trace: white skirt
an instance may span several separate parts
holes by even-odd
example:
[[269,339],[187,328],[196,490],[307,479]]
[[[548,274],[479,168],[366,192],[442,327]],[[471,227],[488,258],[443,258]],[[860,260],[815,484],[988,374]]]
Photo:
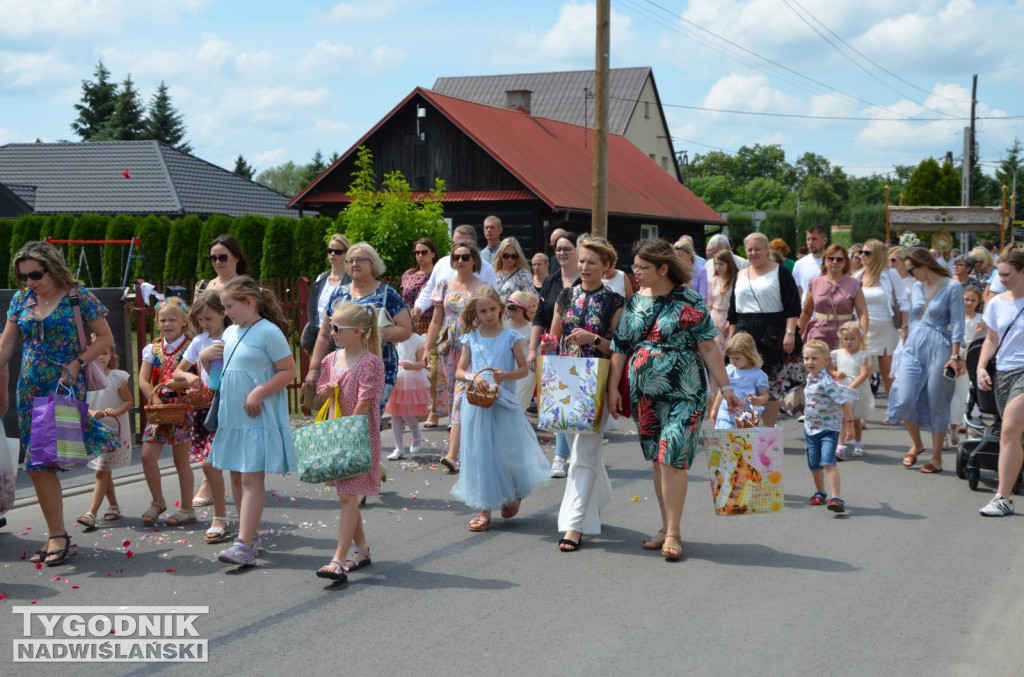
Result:
[[869,322],[869,330],[866,337],[866,352],[872,355],[892,355],[900,340],[899,330],[895,329],[891,318],[887,318],[877,321],[872,318]]

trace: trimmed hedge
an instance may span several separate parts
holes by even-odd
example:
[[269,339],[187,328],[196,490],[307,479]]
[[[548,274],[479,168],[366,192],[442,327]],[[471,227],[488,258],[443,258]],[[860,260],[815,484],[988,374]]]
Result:
[[261,275],[264,241],[266,231],[269,221],[266,217],[254,215],[243,215],[233,220],[229,231],[238,241],[245,255],[250,267],[248,275],[257,280],[267,276]]
[[[128,254],[130,247],[126,245],[104,245],[103,250],[103,287],[116,287],[121,285],[124,275],[124,270],[128,263]],[[120,214],[113,217],[108,224],[104,239],[111,240],[126,240],[135,237],[138,219],[128,215]],[[129,283],[134,279],[129,275]],[[141,251],[146,252],[144,245]]]
[[[267,226],[262,244],[263,256],[260,267],[263,278],[270,279],[285,279],[291,277],[296,269],[295,262],[295,220],[281,216],[277,216],[272,219]],[[248,253],[243,243],[243,249]]]
[[196,272],[196,263],[192,258],[181,253],[193,252],[197,251],[199,246],[202,227],[202,221],[195,215],[189,215],[183,218],[175,220],[171,225],[166,255],[164,272],[167,280],[182,281],[191,279]]
[[[68,245],[66,250],[65,259],[68,266],[77,277],[85,282],[86,286],[100,286],[103,282],[103,264],[101,247],[97,245]],[[75,222],[70,231],[69,239],[80,240],[100,240],[105,239],[107,227],[111,219],[108,215],[92,214],[83,214]],[[80,268],[81,254],[84,250],[85,255],[84,262]]]
[[198,259],[195,276],[197,280],[214,278],[215,272],[208,258],[210,245],[213,240],[220,235],[230,233],[232,219],[222,215],[212,215],[203,224],[197,249]]

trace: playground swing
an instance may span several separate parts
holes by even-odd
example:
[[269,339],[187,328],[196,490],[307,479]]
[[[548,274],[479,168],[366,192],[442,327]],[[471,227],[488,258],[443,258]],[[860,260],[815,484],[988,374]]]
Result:
[[[71,240],[55,239],[47,237],[46,242],[56,245],[128,245],[128,254],[123,273],[121,286],[126,288],[134,261],[141,260],[148,280],[152,278],[152,272],[142,247],[142,239],[138,237],[122,240]],[[81,247],[75,275],[80,278],[84,267],[86,274],[86,279],[89,287],[95,287],[84,246]]]

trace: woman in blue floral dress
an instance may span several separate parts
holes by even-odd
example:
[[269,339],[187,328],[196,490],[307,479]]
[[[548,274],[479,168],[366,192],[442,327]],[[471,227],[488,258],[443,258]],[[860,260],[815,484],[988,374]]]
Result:
[[669,560],[682,558],[680,525],[687,486],[687,471],[692,464],[708,399],[708,389],[704,366],[721,389],[731,412],[742,406],[730,387],[723,359],[714,339],[717,334],[706,305],[698,293],[684,286],[690,279],[690,269],[676,257],[670,243],[658,239],[643,241],[635,248],[633,269],[639,290],[627,302],[612,345],[614,351],[608,386],[608,408],[613,415],[619,415],[623,409],[619,386],[624,364],[629,356],[629,389],[633,415],[645,458],[652,463],[655,487],[662,518],[662,529],[643,543],[643,549],[660,550]]
[[[20,338],[22,342],[22,360],[17,389],[20,440],[26,451],[26,470],[31,478],[47,525],[49,539],[45,545],[30,558],[31,562],[52,565],[63,563],[70,554],[70,539],[64,523],[62,488],[56,472],[64,468],[34,463],[31,451],[31,427],[33,399],[53,395],[59,383],[70,384],[76,398],[85,402],[86,388],[84,366],[104,354],[113,341],[104,306],[68,270],[59,251],[46,242],[29,242],[16,253],[13,265],[19,288],[10,305],[7,322],[0,343],[0,369],[6,369]],[[115,450],[119,443],[118,432],[89,417],[84,435],[85,446],[91,458]],[[72,293],[79,304],[83,324],[95,337],[87,351],[81,346],[72,304]],[[0,414],[7,412],[8,403],[0,402]]]

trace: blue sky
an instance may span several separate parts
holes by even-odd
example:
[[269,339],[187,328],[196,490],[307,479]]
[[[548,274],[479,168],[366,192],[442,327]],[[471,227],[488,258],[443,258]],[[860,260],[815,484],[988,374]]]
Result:
[[[187,136],[198,156],[230,169],[241,152],[258,171],[286,161],[307,162],[317,149],[343,152],[416,86],[430,87],[437,77],[589,69],[594,65],[594,3],[529,0],[507,3],[452,0],[382,0],[349,2],[170,0],[0,0],[0,143],[76,139],[70,129],[82,79],[89,79],[99,58],[119,81],[130,73],[146,100],[164,79],[189,128]],[[792,163],[805,151],[817,152],[855,175],[884,174],[897,164],[915,164],[928,156],[961,155],[973,74],[978,73],[978,140],[982,162],[997,162],[1016,136],[1024,139],[1024,63],[1018,45],[1024,30],[1023,2],[952,0],[612,0],[612,67],[652,66],[676,148],[694,154],[755,144],[781,144]]]

